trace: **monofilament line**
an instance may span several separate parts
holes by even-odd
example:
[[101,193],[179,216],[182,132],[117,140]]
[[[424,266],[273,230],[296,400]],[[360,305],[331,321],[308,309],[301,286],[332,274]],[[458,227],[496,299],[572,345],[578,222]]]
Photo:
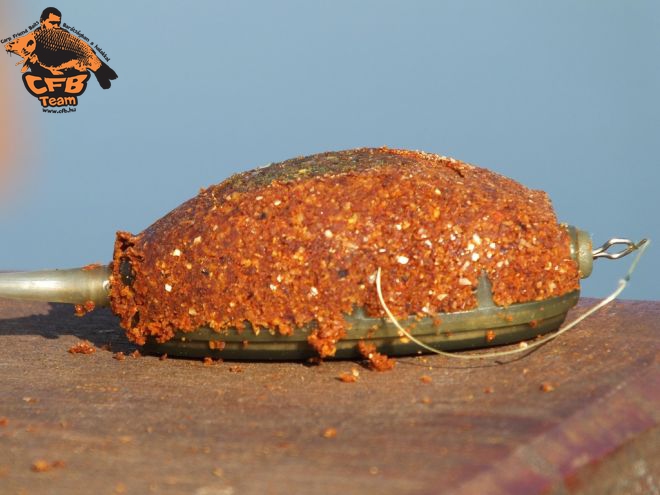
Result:
[[381,267],[378,268],[376,276],[376,287],[380,303],[383,309],[391,321],[399,331],[403,335],[422,348],[430,352],[444,356],[460,359],[478,359],[498,357],[513,355],[530,351],[556,338],[562,334],[573,328],[585,319],[593,314],[617,298],[625,288],[641,257],[650,244],[650,239],[639,246],[639,250],[630,267],[625,277],[619,281],[619,285],[614,292],[558,331],[527,345],[526,347],[517,349],[477,354],[459,354],[442,351],[434,348],[415,338],[412,334],[402,327],[385,302],[382,292],[381,283]]

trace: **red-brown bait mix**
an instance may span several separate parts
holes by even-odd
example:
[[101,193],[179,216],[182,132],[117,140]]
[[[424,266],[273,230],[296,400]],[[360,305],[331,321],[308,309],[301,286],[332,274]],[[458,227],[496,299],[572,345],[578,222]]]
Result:
[[477,306],[474,292],[480,275],[485,272],[491,281],[494,303],[503,306],[562,295],[580,287],[577,264],[571,259],[568,233],[558,223],[547,195],[490,171],[449,158],[425,153],[382,148],[349,150],[296,158],[236,175],[199,193],[137,235],[119,231],[115,245],[111,283],[111,304],[130,340],[141,345],[149,335],[164,343],[178,330],[191,331],[205,324],[219,332],[232,327],[243,329],[248,321],[256,332],[263,326],[285,335],[310,322],[315,326],[308,339],[321,357],[334,355],[336,342],[350,331],[342,315],[362,306],[370,316],[384,317],[375,289],[375,272],[381,267],[383,290],[388,306],[399,317],[468,310]]

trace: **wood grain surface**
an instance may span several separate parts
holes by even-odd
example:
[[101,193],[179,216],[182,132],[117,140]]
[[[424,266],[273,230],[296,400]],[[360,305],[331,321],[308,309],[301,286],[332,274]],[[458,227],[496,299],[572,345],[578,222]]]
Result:
[[[82,318],[74,317],[71,306],[0,300],[0,494],[168,494],[227,495],[248,493],[463,494],[660,493],[660,373],[658,367],[660,302],[617,301],[567,334],[524,357],[504,361],[484,360],[466,362],[434,356],[401,358],[393,371],[380,373],[368,370],[358,361],[328,361],[318,365],[294,362],[214,362],[211,366],[200,361],[130,355],[136,348],[126,341],[114,315],[100,309]],[[81,340],[88,340],[96,350],[93,354],[72,354],[67,351]],[[569,314],[569,320],[595,302],[587,299]],[[344,372],[359,375],[353,384],[337,378]],[[118,351],[127,355],[123,361],[113,358]]]

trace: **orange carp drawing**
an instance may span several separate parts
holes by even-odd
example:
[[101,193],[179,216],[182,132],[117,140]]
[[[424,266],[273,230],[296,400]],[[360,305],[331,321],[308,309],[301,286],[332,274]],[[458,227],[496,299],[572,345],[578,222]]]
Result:
[[[22,65],[23,81],[27,90],[41,102],[42,107],[76,107],[78,98],[85,90],[90,71],[94,74],[101,88],[110,89],[112,80],[118,79],[116,72],[105,63],[88,43],[89,39],[71,27],[79,37],[62,28],[61,23],[62,13],[54,7],[48,7],[42,12],[38,27],[32,32],[25,31],[14,35],[14,39],[4,46],[7,53],[19,55],[22,59],[15,65]],[[105,60],[109,60],[103,51],[99,49]]]
[[94,73],[100,85],[104,89],[110,88],[111,82],[119,76],[108,65],[101,61],[92,48],[81,39],[65,30],[58,28],[46,29],[40,28],[34,31],[14,40],[5,46],[5,50],[24,58],[16,65],[23,64],[21,72],[25,72],[31,67],[37,65],[49,71],[54,75],[62,75],[67,70],[82,72],[90,70]]

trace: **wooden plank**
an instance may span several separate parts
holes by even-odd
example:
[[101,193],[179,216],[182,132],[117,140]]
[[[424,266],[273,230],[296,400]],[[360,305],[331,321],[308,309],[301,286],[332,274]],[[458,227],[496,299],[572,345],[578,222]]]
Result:
[[[527,356],[501,364],[490,361],[465,362],[432,356],[399,359],[394,371],[380,373],[367,370],[359,362],[341,361],[312,366],[302,363],[217,363],[207,367],[199,361],[142,357],[113,360],[113,352],[131,353],[135,348],[126,341],[113,316],[105,309],[77,319],[69,306],[0,301],[0,493],[189,493],[203,495],[266,493],[648,493],[659,490],[660,466],[658,339],[660,302],[617,301],[567,334]],[[74,355],[66,351],[81,339],[89,340],[97,349],[92,355]],[[360,372],[356,383],[342,383],[336,377],[355,368]],[[569,316],[570,320],[595,301],[584,301]]]

